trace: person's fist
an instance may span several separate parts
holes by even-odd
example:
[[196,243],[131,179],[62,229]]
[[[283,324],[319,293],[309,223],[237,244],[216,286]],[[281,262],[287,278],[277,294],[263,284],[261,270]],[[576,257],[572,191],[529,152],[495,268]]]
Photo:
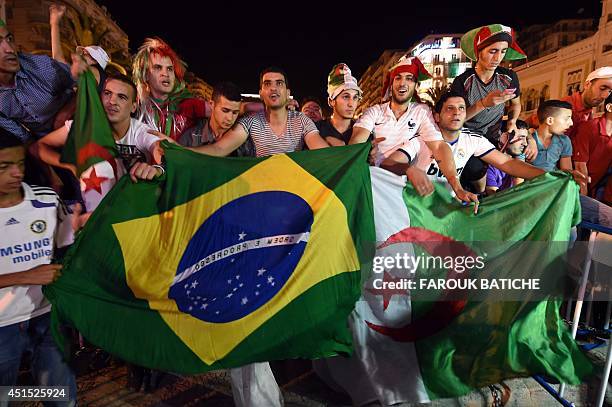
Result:
[[157,168],[146,163],[138,162],[131,168],[130,172],[130,176],[133,182],[138,182],[138,179],[145,180],[151,180],[157,176],[161,175],[161,171]]
[[60,269],[61,270],[63,266],[60,264],[47,264],[38,266],[24,272],[26,275],[24,276],[28,284],[35,285],[47,285],[51,283],[56,281],[61,275]]
[[66,10],[66,6],[62,4],[59,4],[53,3],[49,5],[50,25],[56,24],[60,24],[59,23],[63,16]]

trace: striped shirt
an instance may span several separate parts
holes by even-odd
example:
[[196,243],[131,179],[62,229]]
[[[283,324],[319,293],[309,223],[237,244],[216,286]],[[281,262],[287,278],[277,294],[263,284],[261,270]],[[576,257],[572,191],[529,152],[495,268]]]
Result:
[[255,156],[260,157],[302,150],[304,145],[304,137],[312,132],[318,131],[313,121],[302,113],[294,111],[288,111],[288,115],[286,128],[283,134],[279,136],[275,134],[265,116],[265,112],[259,112],[248,115],[238,120],[238,124],[242,125],[255,146]]
[[45,55],[35,55],[19,53],[20,70],[15,73],[15,87],[0,87],[0,126],[25,142],[33,136],[39,138],[53,130],[54,119],[57,113],[73,95],[72,87],[74,82],[70,76],[70,66],[58,62]]
[[[489,83],[485,84],[478,76],[474,68],[470,68],[456,78],[455,78],[450,89],[462,95],[466,101],[467,108],[472,106],[482,100],[492,91],[512,88],[516,89],[514,93],[516,98],[520,96],[520,85],[516,73],[510,69],[499,67],[495,70],[492,78]],[[465,127],[478,132],[486,136],[490,141],[494,141],[498,139],[500,134],[502,118],[504,111],[504,104],[500,104],[485,109],[480,112],[469,120],[465,122]]]

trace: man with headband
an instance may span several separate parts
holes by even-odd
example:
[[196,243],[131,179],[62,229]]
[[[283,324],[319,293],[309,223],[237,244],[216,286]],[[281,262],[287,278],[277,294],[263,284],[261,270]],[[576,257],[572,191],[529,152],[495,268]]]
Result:
[[349,141],[351,136],[354,123],[353,116],[362,96],[362,91],[358,85],[356,78],[352,76],[351,71],[347,65],[343,63],[339,63],[334,66],[328,76],[328,103],[333,111],[332,115],[328,118],[315,123],[321,136],[332,146],[339,146],[346,145]]
[[[477,196],[466,191],[461,187],[450,148],[444,141],[434,122],[430,108],[419,100],[415,93],[418,82],[431,76],[417,57],[401,57],[397,64],[392,66],[384,80],[383,91],[383,101],[391,97],[389,102],[376,105],[368,108],[354,126],[350,144],[366,142],[372,133],[375,138],[384,138],[376,147],[380,156],[376,161],[381,161],[388,157],[395,151],[408,144],[412,138],[418,137],[427,145],[456,195],[459,200],[478,202]],[[415,188],[426,188],[424,184],[418,184]]]

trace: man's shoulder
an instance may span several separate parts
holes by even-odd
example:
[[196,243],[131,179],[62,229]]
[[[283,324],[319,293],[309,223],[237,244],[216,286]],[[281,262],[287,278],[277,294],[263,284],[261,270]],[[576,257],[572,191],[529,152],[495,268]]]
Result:
[[151,130],[156,130],[154,127],[136,118],[131,117],[130,122],[130,130],[135,134],[141,133],[145,133],[149,134],[148,131]]
[[22,184],[24,191],[24,197],[25,199],[33,201],[34,208],[48,207],[53,206],[57,206],[59,201],[59,197],[53,189],[48,187],[35,185],[31,185],[24,183]]
[[25,73],[47,73],[47,70],[53,65],[57,65],[61,66],[66,69],[69,69],[69,66],[63,63],[57,61],[46,55],[37,55],[26,53],[19,53],[18,57],[20,64],[20,72]]
[[453,81],[454,84],[456,80],[459,83],[463,83],[472,76],[476,74],[475,69],[473,68],[468,68],[461,74],[456,77]]
[[500,75],[502,75],[510,77],[517,77],[516,73],[512,70],[512,69],[500,66],[498,66],[495,71],[495,74]]
[[466,127],[463,127],[460,132],[460,136],[468,138],[472,138],[485,139],[485,137],[479,132],[473,130]]

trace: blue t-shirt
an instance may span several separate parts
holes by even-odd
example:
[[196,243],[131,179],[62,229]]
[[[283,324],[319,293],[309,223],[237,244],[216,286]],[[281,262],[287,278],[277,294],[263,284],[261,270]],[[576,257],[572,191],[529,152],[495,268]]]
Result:
[[572,157],[572,147],[570,139],[565,135],[553,135],[550,145],[546,149],[542,144],[536,132],[532,133],[538,148],[538,154],[535,160],[531,164],[546,171],[553,171],[558,169],[558,162],[563,157]]

